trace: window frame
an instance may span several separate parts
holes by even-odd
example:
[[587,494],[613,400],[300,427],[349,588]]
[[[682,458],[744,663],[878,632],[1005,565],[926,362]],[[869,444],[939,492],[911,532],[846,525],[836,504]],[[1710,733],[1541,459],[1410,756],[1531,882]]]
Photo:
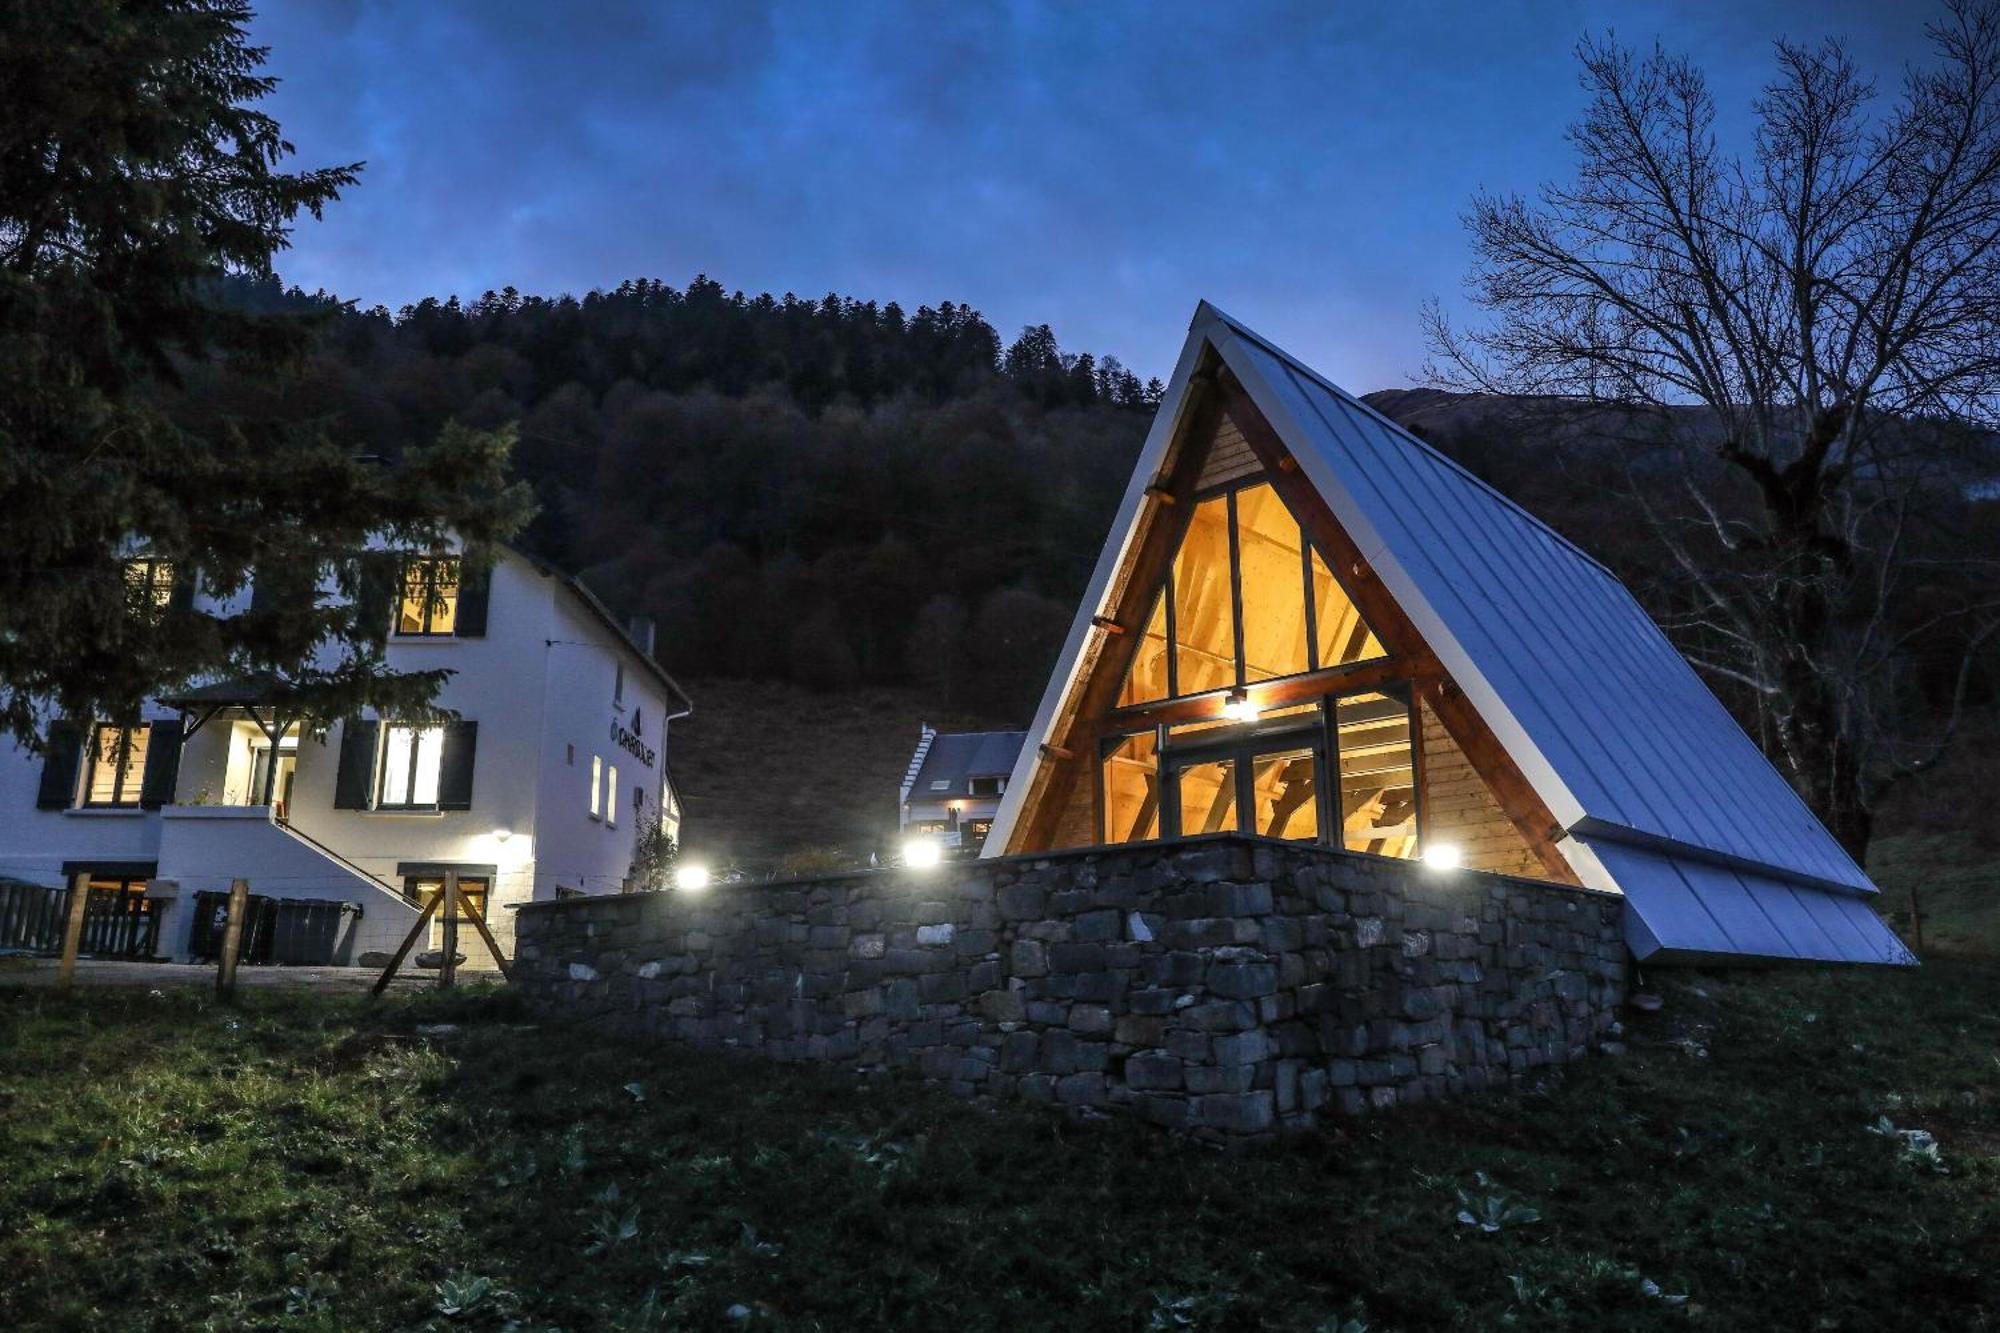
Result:
[[[377,756],[374,809],[379,811],[428,813],[440,811],[439,796],[441,792],[446,728],[441,724],[419,724],[384,722],[381,726],[381,739]],[[402,800],[389,800],[387,789],[390,767],[389,754],[399,732],[409,734],[409,748],[407,785]],[[419,761],[424,735],[428,732],[436,734],[436,767],[431,779],[433,798],[427,803],[406,799],[415,795],[420,775]]]
[[[161,617],[171,607],[176,589],[176,562],[169,558],[150,554],[125,557],[122,566],[129,608],[133,613],[149,618]],[[133,576],[135,570],[144,570],[144,574],[136,581]]]
[[[1108,841],[1105,766],[1112,753],[1133,736],[1153,734],[1157,800],[1158,838],[1138,841],[1172,840],[1184,835],[1178,783],[1178,770],[1195,764],[1223,760],[1233,762],[1237,803],[1235,835],[1270,837],[1255,831],[1254,762],[1259,756],[1286,749],[1311,748],[1315,759],[1317,827],[1315,838],[1286,840],[1390,860],[1418,859],[1428,830],[1420,708],[1411,683],[1399,680],[1347,689],[1335,688],[1287,707],[1311,704],[1313,710],[1212,728],[1174,741],[1173,728],[1208,719],[1105,730],[1096,747],[1093,774],[1096,837],[1099,846],[1126,846]],[[1402,704],[1408,724],[1416,842],[1409,858],[1362,851],[1348,851],[1336,796],[1340,782],[1339,705],[1345,700],[1379,694]]]
[[[461,556],[447,552],[422,555],[405,555],[400,562],[397,587],[393,638],[444,640],[456,637],[459,615],[459,601],[464,584],[464,562]],[[422,628],[410,631],[403,628],[405,609],[410,597],[412,570],[423,568],[424,596],[420,621]],[[438,592],[438,570],[447,564],[456,570],[448,597]],[[450,628],[441,630],[434,628],[434,620],[442,613],[450,615]],[[442,604],[449,600],[448,613]]]
[[[131,726],[122,726],[113,722],[95,721],[85,751],[81,777],[73,808],[103,810],[141,809],[145,782],[145,771],[150,755],[150,724],[142,721]],[[119,735],[118,758],[112,761],[113,781],[113,799],[106,801],[92,799],[98,766],[105,761],[99,742],[101,735],[107,730]],[[147,741],[140,746],[136,772],[132,771],[131,757],[134,733],[145,736]],[[131,783],[129,793],[126,784],[129,776]]]
[[[1155,601],[1163,603],[1166,652],[1167,693],[1161,697],[1112,706],[1106,720],[1114,727],[1121,715],[1131,715],[1169,703],[1226,695],[1248,687],[1278,681],[1296,681],[1324,674],[1335,680],[1337,673],[1386,660],[1394,654],[1363,615],[1362,622],[1385,650],[1382,655],[1344,663],[1323,663],[1320,659],[1317,604],[1313,583],[1313,560],[1316,555],[1343,596],[1358,610],[1358,606],[1335,561],[1321,551],[1265,473],[1258,472],[1203,488],[1188,496],[1188,512],[1213,499],[1226,498],[1232,628],[1234,646],[1233,683],[1194,693],[1181,693],[1179,675],[1179,612],[1175,590],[1175,566],[1186,538],[1185,532],[1166,561],[1166,568],[1152,586],[1153,599],[1146,603],[1148,620]],[[1274,498],[1300,527],[1300,586],[1307,665],[1304,671],[1249,680],[1244,635],[1239,492],[1259,486],[1271,486]],[[1128,678],[1137,658],[1125,668]]]

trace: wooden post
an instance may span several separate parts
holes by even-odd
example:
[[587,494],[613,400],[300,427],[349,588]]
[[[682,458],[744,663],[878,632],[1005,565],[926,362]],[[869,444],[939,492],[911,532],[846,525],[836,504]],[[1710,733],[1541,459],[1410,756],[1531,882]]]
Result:
[[440,970],[439,987],[446,989],[455,986],[455,966],[459,902],[458,875],[455,870],[447,870],[444,875],[443,898],[443,953]]
[[70,877],[70,898],[57,977],[57,987],[65,991],[74,985],[77,959],[88,905],[89,881],[86,873]]
[[379,997],[391,982],[403,962],[438,909],[444,896],[440,894],[433,897],[420,912],[407,935],[370,991],[370,998]]
[[484,919],[482,910],[468,909],[466,916],[484,942],[504,979],[511,980],[511,968],[502,954],[488,925]]
[[223,1002],[234,1002],[238,959],[247,912],[249,886],[245,879],[237,878],[232,880],[227,903],[227,915],[217,972],[217,995]]

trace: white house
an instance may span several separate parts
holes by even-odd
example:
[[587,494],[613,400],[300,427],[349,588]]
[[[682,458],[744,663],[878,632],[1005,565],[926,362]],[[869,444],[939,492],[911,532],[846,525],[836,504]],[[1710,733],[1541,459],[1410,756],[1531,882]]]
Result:
[[1024,731],[941,733],[925,725],[901,786],[899,811],[900,829],[906,835],[925,835],[937,839],[945,848],[976,854],[982,849],[1025,738]]
[[[285,683],[275,678],[216,681],[149,702],[143,726],[124,730],[98,722],[56,722],[44,754],[0,749],[0,878],[50,886],[87,884],[102,908],[141,925],[157,956],[187,958],[203,940],[217,894],[241,876],[259,898],[352,905],[303,915],[336,922],[330,962],[351,962],[396,948],[449,869],[510,953],[513,904],[573,893],[616,893],[627,880],[639,832],[655,817],[677,838],[680,809],[666,769],[669,723],[692,712],[688,697],[653,659],[650,624],[625,627],[579,582],[522,554],[501,550],[492,568],[462,578],[454,554],[405,560],[402,590],[391,590],[390,668],[452,672],[435,701],[459,719],[442,725],[406,725],[389,716],[320,721],[288,714]],[[482,952],[470,930],[460,932],[460,948],[477,962]],[[212,602],[202,608],[223,616],[233,608]]]

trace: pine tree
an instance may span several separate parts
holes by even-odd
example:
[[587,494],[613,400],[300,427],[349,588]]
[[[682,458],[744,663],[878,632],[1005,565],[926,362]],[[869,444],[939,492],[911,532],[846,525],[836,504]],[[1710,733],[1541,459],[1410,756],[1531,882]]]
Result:
[[[527,502],[505,479],[506,439],[456,428],[387,462],[361,457],[314,428],[216,414],[195,423],[173,420],[159,406],[163,392],[202,368],[223,365],[266,386],[300,360],[318,321],[289,308],[259,309],[223,297],[231,274],[266,280],[298,214],[316,216],[358,177],[359,164],[288,173],[277,168],[291,150],[274,120],[254,107],[273,87],[245,33],[251,12],[237,0],[72,0],[0,8],[0,364],[0,488],[9,510],[0,530],[0,723],[25,739],[52,713],[131,719],[144,698],[197,675],[270,671],[290,675],[304,698],[330,715],[368,703],[415,709],[432,697],[442,677],[389,673],[380,653],[389,599],[358,596],[378,582],[383,558],[357,558],[371,533],[401,547],[428,547],[452,530],[478,547],[505,536],[523,519]],[[230,595],[263,570],[300,588],[325,569],[351,601],[303,598],[227,619],[204,614],[188,595],[196,572],[208,591]],[[158,559],[167,583],[134,597],[125,560],[136,552]],[[321,645],[339,648],[332,668],[305,666]],[[464,327],[455,303],[439,314]]]

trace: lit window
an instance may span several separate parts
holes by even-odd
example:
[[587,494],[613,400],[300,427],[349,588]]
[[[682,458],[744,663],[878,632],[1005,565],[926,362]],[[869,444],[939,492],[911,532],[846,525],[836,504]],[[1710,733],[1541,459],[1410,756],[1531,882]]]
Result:
[[170,560],[149,557],[127,560],[124,567],[128,605],[135,614],[153,616],[166,608],[172,599],[174,578],[174,565]]
[[84,790],[84,804],[102,807],[131,807],[139,804],[150,730],[143,726],[128,729],[101,723],[94,728],[89,756],[89,768]]
[[1102,775],[1106,842],[1118,843],[1156,839],[1160,834],[1160,810],[1157,743],[1155,733],[1150,731],[1123,738],[1111,745],[1104,758]]
[[378,808],[433,808],[437,805],[443,745],[443,729],[439,727],[390,726],[386,730]]
[[[476,916],[482,919],[486,918],[490,886],[487,879],[461,876],[458,883],[458,919],[464,922]],[[421,909],[443,893],[444,881],[442,875],[405,876],[404,895],[408,900]],[[443,914],[441,905],[437,918]]]
[[1214,495],[1197,503],[1167,577],[1137,638],[1116,706],[1127,707],[1303,674],[1385,656],[1386,652],[1318,551],[1306,542],[1299,522],[1269,483],[1259,482]]
[[591,771],[589,795],[589,816],[594,819],[601,817],[603,759],[593,754],[591,762]]
[[436,556],[405,559],[402,571],[397,633],[401,635],[448,636],[454,632],[460,579],[460,561],[455,557]]
[[1416,789],[1410,714],[1407,704],[1380,694],[1368,694],[1340,700],[1337,707],[1341,836],[1347,850],[1403,858],[1417,855]]
[[615,828],[617,805],[615,795],[617,788],[617,769],[615,765],[608,765],[606,771],[604,795],[604,816],[607,826]]

